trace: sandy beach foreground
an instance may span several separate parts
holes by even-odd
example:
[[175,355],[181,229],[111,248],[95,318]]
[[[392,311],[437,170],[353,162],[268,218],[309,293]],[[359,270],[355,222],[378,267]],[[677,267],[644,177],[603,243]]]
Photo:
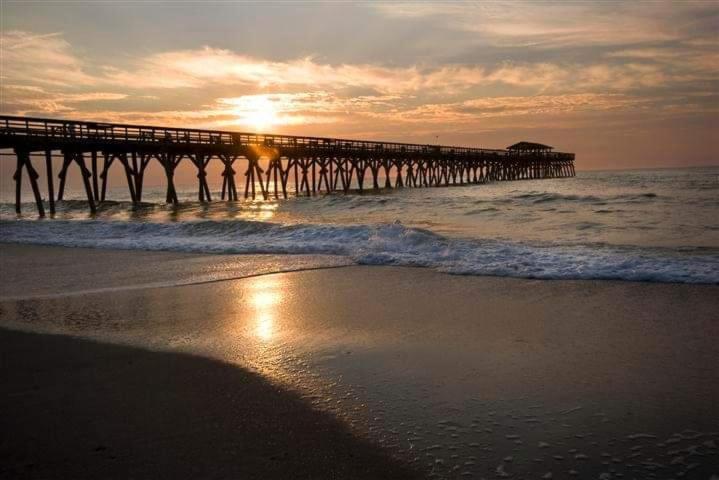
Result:
[[220,261],[242,265],[243,257],[194,256],[195,267],[161,268],[165,264],[186,265],[179,254],[99,251],[2,245],[0,329],[0,476],[21,478],[403,478],[421,475],[448,478],[708,478],[719,474],[719,368],[717,358],[719,286],[619,282],[553,281],[451,276],[422,269],[356,266],[255,276],[233,280],[175,286],[195,280],[188,270],[223,271]]

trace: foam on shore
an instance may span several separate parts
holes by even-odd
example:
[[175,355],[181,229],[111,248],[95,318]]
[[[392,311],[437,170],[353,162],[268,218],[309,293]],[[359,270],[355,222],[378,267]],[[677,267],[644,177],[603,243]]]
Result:
[[0,240],[4,242],[72,247],[224,254],[302,254],[343,256],[358,264],[426,267],[452,274],[501,276],[544,279],[587,279],[719,284],[719,251],[711,248],[667,248],[607,245],[603,244],[569,245],[560,243],[516,242],[496,239],[454,238],[424,229],[407,227],[399,223],[342,225],[332,224],[288,224],[234,219],[230,220],[200,220],[177,222],[133,222],[90,220],[0,220]]

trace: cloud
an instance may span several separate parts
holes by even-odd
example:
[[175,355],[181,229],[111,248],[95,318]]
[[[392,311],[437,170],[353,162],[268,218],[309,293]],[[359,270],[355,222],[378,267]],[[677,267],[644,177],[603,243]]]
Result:
[[687,41],[659,47],[639,47],[619,49],[606,53],[604,57],[620,59],[625,62],[648,62],[656,65],[663,70],[673,72],[677,78],[690,79],[695,79],[703,78],[716,80],[719,72],[719,41],[705,42]]
[[14,105],[15,109],[13,113],[23,115],[29,112],[36,114],[68,114],[77,110],[77,104],[88,103],[96,104],[97,102],[112,101],[118,101],[126,99],[129,95],[122,93],[89,91],[78,93],[64,93],[49,91],[42,87],[3,83],[0,88],[4,109],[8,102]]
[[[713,13],[716,7],[710,3],[668,2],[621,3],[557,2],[520,1],[519,0],[481,3],[411,2],[384,2],[372,4],[381,15],[402,20],[414,20],[431,19],[434,24],[446,25],[451,29],[479,35],[478,39],[486,46],[550,48],[588,46],[601,46],[658,42],[676,40],[696,28],[696,18],[706,12]],[[706,26],[711,33],[711,25]]]
[[163,92],[187,89],[201,90],[220,86],[240,88],[243,93],[267,93],[365,90],[383,96],[432,98],[476,95],[478,89],[485,91],[503,89],[503,93],[526,94],[612,93],[670,86],[674,83],[716,78],[717,52],[709,47],[695,47],[701,55],[687,55],[682,51],[654,48],[623,48],[609,52],[602,58],[582,63],[507,61],[492,65],[459,64],[392,66],[365,64],[336,64],[322,63],[311,57],[280,61],[272,61],[239,54],[230,50],[207,47],[197,49],[160,52],[142,57],[128,65],[100,65],[90,68],[88,63],[72,53],[70,46],[59,34],[35,35],[26,32],[12,31],[2,37],[3,81],[7,83],[53,87],[57,89],[98,88],[135,92],[135,97],[159,97]]
[[[213,83],[236,85],[249,85],[263,87],[300,85],[301,86],[312,85],[319,87],[329,86],[338,87],[370,87],[385,91],[408,88],[416,74],[410,69],[391,69],[368,65],[341,65],[335,66],[317,63],[310,57],[284,62],[274,62],[238,54],[229,50],[206,47],[200,49],[175,51],[154,54],[141,59],[134,68],[126,69],[107,67],[104,72],[107,81],[117,84],[131,84],[147,88],[197,88]],[[409,79],[403,76],[407,74],[411,75]]]
[[653,105],[653,100],[637,98],[621,94],[569,94],[567,95],[545,95],[513,97],[489,97],[473,98],[459,102],[436,104],[426,104],[416,107],[397,110],[390,112],[365,112],[370,116],[387,121],[412,123],[449,124],[473,124],[482,119],[503,117],[540,116],[554,116],[572,113],[638,109]]
[[310,57],[283,62],[273,62],[237,54],[227,50],[207,48],[169,52],[152,55],[141,60],[135,69],[105,68],[105,77],[96,81],[114,85],[130,85],[134,88],[157,89],[202,88],[211,85],[235,85],[240,87],[262,89],[369,89],[385,95],[456,95],[475,88],[496,85],[534,89],[534,93],[545,92],[580,92],[589,90],[624,91],[637,88],[663,86],[678,77],[675,73],[663,70],[660,65],[634,61],[621,64],[603,63],[580,64],[504,62],[491,68],[477,65],[462,65],[391,67],[364,64],[354,65],[334,65],[318,63]]
[[82,61],[72,53],[70,44],[62,38],[61,33],[53,33],[40,35],[22,31],[15,30],[0,33],[0,59],[2,80],[12,82],[30,82],[38,84],[54,85],[59,87],[90,86],[96,84],[98,79],[84,70]]

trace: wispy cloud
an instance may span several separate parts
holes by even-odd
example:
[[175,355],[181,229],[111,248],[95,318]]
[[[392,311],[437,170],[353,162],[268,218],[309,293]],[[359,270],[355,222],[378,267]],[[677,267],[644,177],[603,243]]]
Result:
[[[68,43],[58,34],[38,35],[16,31],[3,35],[3,80],[7,82],[68,88],[105,86],[133,90],[169,90],[187,88],[203,88],[209,85],[230,85],[251,90],[309,90],[368,89],[383,95],[400,95],[421,94],[427,96],[456,95],[478,88],[495,85],[532,89],[531,94],[600,91],[620,92],[637,88],[662,86],[677,80],[687,81],[700,70],[705,73],[717,65],[717,53],[709,51],[699,59],[687,61],[685,56],[668,53],[651,60],[662,59],[664,63],[644,61],[657,49],[627,49],[607,54],[611,58],[627,58],[627,62],[553,63],[503,62],[495,66],[454,65],[394,67],[366,64],[326,64],[309,57],[286,61],[269,61],[235,53],[229,50],[206,47],[200,49],[163,52],[146,56],[123,68],[112,65],[101,65],[92,69],[81,57],[74,54]],[[679,73],[675,67],[683,67]]]
[[549,48],[587,46],[605,46],[677,40],[696,27],[694,20],[698,13],[715,11],[711,2],[630,2],[626,3],[612,2],[602,3],[580,2],[547,2],[514,0],[476,3],[462,2],[382,2],[373,4],[377,11],[386,16],[403,19],[432,19],[437,23],[459,30],[480,34],[482,43],[500,46],[509,46]]
[[41,35],[22,31],[9,31],[0,33],[0,57],[1,73],[3,81],[19,81],[40,84],[53,85],[58,87],[91,86],[97,82],[97,78],[87,73],[83,67],[83,62],[72,51],[70,44],[64,40],[60,33],[45,34]]
[[128,95],[123,93],[103,92],[90,91],[78,93],[65,93],[47,90],[42,87],[2,83],[0,90],[4,108],[9,104],[15,105],[16,110],[11,113],[22,114],[29,112],[40,112],[46,114],[62,114],[76,111],[77,104],[86,103],[96,104],[105,101],[117,101],[127,99]]
[[[95,78],[96,82],[112,85],[128,85],[134,88],[158,89],[201,88],[211,85],[234,85],[240,87],[269,90],[277,89],[304,90],[369,89],[383,95],[400,95],[421,94],[426,96],[457,95],[478,88],[495,85],[532,89],[532,93],[551,92],[557,93],[597,91],[608,92],[619,92],[646,87],[666,86],[674,81],[686,81],[697,77],[697,69],[686,68],[679,72],[655,62],[642,62],[640,57],[626,55],[631,61],[618,64],[606,62],[586,63],[526,63],[506,62],[490,67],[467,65],[392,67],[365,64],[355,65],[334,65],[318,63],[310,57],[283,62],[272,62],[236,54],[230,51],[206,47],[198,50],[168,52],[150,56],[141,60],[134,69],[105,68],[102,76]],[[701,69],[705,74],[710,65],[701,64]]]

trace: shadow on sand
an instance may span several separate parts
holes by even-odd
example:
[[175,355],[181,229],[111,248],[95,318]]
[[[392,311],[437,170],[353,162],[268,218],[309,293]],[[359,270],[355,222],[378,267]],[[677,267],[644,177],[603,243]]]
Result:
[[136,348],[99,343],[62,336],[33,334],[0,329],[0,478],[234,478],[238,479],[415,478],[418,474],[391,459],[377,447],[352,435],[341,423],[329,415],[316,411],[297,395],[270,384],[260,376],[229,364],[185,354],[152,352]]

